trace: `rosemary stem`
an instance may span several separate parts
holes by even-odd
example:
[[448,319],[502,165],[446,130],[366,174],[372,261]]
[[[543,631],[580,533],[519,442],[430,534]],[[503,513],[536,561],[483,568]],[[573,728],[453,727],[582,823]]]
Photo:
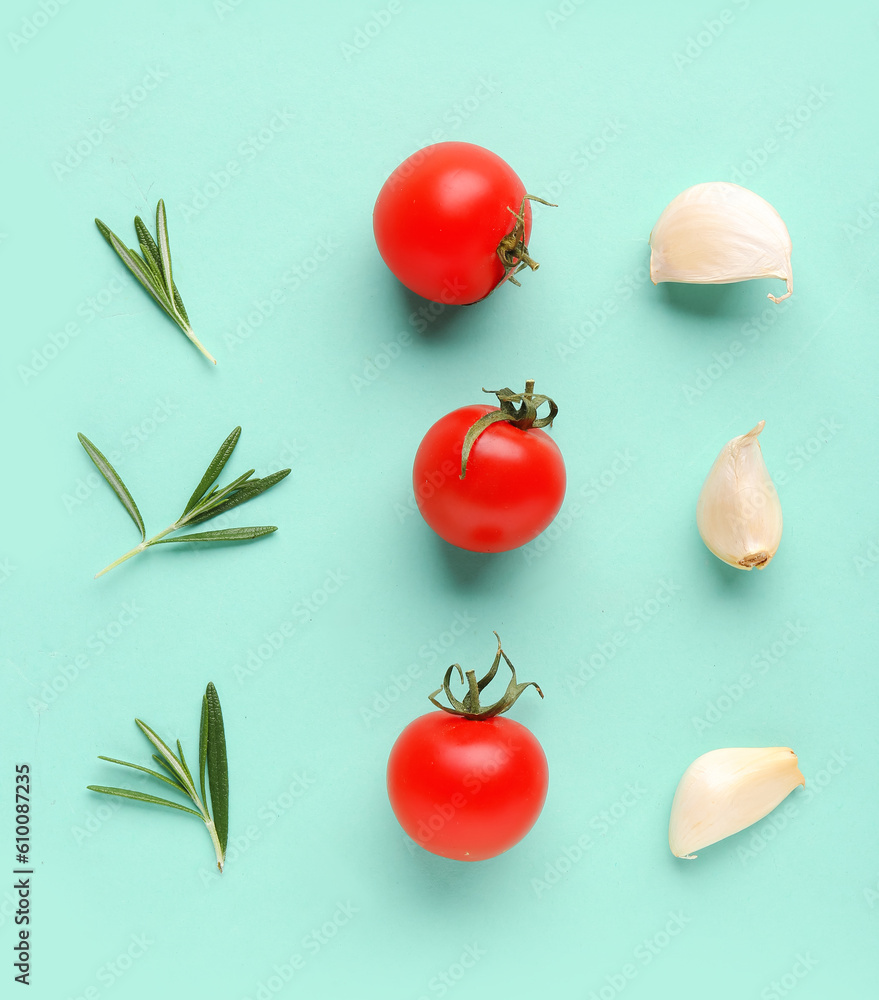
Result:
[[183,330],[186,335],[191,341],[201,352],[205,357],[215,365],[217,364],[216,360],[201,343],[189,325],[184,323]]
[[124,562],[143,551],[147,547],[178,528],[180,522],[176,522],[163,531],[149,539],[143,541],[137,546],[107,566],[95,575],[95,579],[103,575]]
[[217,867],[221,873],[224,867],[224,853],[220,844],[218,835],[212,819],[208,818],[205,822],[213,844],[214,845],[217,861]]

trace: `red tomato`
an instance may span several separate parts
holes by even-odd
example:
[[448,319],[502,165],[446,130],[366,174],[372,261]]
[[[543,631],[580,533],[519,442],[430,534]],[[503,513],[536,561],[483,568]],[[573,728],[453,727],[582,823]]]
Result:
[[516,229],[515,214],[524,206],[522,240],[527,245],[531,229],[531,207],[523,183],[505,161],[482,146],[461,142],[445,142],[426,147],[405,160],[389,177],[378,195],[373,216],[375,239],[382,258],[396,277],[414,292],[433,301],[456,305],[470,304],[487,296],[506,276],[497,252],[501,240]]
[[521,840],[533,826],[543,808],[548,788],[548,765],[541,745],[529,730],[513,720],[499,716],[475,721],[436,710],[416,719],[405,728],[391,750],[387,772],[388,793],[393,810],[405,833],[430,852],[459,861],[480,861],[505,852]]
[[561,452],[551,437],[539,428],[521,429],[502,421],[490,425],[476,440],[469,455],[465,479],[460,479],[461,454],[466,433],[477,420],[498,407],[473,405],[460,408],[439,419],[428,431],[417,450],[413,472],[413,486],[418,507],[426,522],[445,540],[464,549],[486,553],[506,551],[526,544],[547,528],[560,509],[565,494],[566,474]]

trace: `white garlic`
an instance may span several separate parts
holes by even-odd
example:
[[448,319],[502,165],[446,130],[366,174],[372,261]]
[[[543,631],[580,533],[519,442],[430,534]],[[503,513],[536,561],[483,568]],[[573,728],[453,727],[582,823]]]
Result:
[[705,544],[713,554],[731,566],[745,570],[765,568],[777,551],[782,535],[782,512],[777,492],[767,469],[757,437],[763,430],[766,421],[762,421],[746,434],[735,438],[724,446],[707,476],[698,499],[696,515],[698,530]]
[[721,284],[768,277],[786,281],[787,292],[779,298],[769,293],[769,298],[778,303],[792,295],[791,241],[787,228],[776,210],[757,194],[736,184],[712,181],[694,186],[679,194],[663,211],[650,236],[651,253],[650,272],[653,283],[674,282]]
[[748,827],[764,817],[783,801],[794,788],[805,783],[794,751],[786,747],[732,748],[714,750],[699,757],[687,768],[678,785],[672,805],[669,829],[669,847],[676,857],[690,859],[696,858],[691,852],[707,847]]

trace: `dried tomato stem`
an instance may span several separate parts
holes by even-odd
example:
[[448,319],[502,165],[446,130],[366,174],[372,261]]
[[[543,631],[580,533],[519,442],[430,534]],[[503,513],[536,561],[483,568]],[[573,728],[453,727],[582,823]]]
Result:
[[508,280],[517,286],[521,285],[513,275],[527,266],[533,271],[538,269],[540,265],[530,257],[527,246],[524,241],[524,212],[525,202],[529,200],[538,202],[549,207],[559,207],[534,195],[526,194],[523,198],[519,211],[515,212],[509,205],[508,209],[517,221],[514,229],[502,239],[497,248],[497,254],[504,268],[504,281]]
[[[494,632],[498,642],[497,652],[491,667],[481,680],[477,681],[475,671],[466,671],[467,693],[461,701],[451,693],[450,681],[453,670],[457,670],[462,683],[465,676],[459,664],[452,664],[446,671],[442,687],[429,695],[429,700],[438,708],[448,713],[472,720],[487,719],[507,712],[527,687],[534,686],[542,699],[544,694],[536,682],[517,682],[515,668],[502,648],[499,635]],[[512,675],[504,695],[496,702],[484,708],[480,704],[480,693],[494,677],[502,657],[510,669]],[[451,707],[441,704],[436,698],[441,692],[445,693]]]
[[[522,430],[550,426],[558,413],[558,407],[550,397],[543,395],[533,395],[534,379],[526,381],[525,393],[517,394],[507,387],[501,390],[488,390],[483,388],[483,392],[496,395],[500,403],[500,408],[492,411],[482,417],[471,426],[465,436],[462,449],[460,480],[465,478],[468,458],[476,440],[490,425],[499,421],[504,421]],[[537,411],[543,403],[548,403],[550,411],[547,417],[537,418]],[[519,404],[518,408],[513,404]]]

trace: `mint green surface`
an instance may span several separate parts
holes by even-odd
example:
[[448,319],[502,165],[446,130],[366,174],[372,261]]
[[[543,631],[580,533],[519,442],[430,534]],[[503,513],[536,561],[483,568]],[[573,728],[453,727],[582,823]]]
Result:
[[[13,993],[13,764],[30,763],[34,786],[31,998],[470,998],[868,998],[876,994],[879,893],[876,636],[879,525],[876,504],[877,239],[877,10],[869,2],[605,4],[346,2],[307,6],[273,0],[125,3],[19,0],[4,6],[0,64],[5,141],[0,233],[3,319],[2,766],[0,773],[0,995]],[[495,628],[522,678],[540,681],[546,701],[527,692],[513,714],[542,740],[552,770],[548,804],[531,834],[504,857],[470,866],[435,857],[406,841],[387,804],[383,774],[390,746],[453,660],[480,670],[492,661]],[[543,267],[484,303],[430,319],[385,268],[372,242],[371,207],[384,178],[406,156],[438,138],[478,142],[507,159],[531,191],[560,204],[536,208],[531,250]],[[409,470],[422,433],[445,412],[531,376],[561,407],[552,433],[567,460],[569,492],[556,526],[527,548],[490,558],[450,549],[414,513]],[[775,307],[779,280],[713,287],[650,285],[647,236],[665,204],[686,187],[705,180],[738,180],[776,206],[793,236],[794,297]],[[770,818],[686,862],[672,858],[665,836],[676,781],[694,757],[720,746],[793,746],[807,781]],[[288,479],[224,523],[279,525],[269,538],[227,547],[160,546],[93,581],[92,575],[139,541],[134,527],[75,439],[81,430],[117,465],[153,534],[176,518],[218,444],[239,423],[244,431],[228,472],[293,467]],[[90,782],[157,789],[96,756],[151,762],[135,715],[196,758],[201,692],[212,679],[223,703],[230,765],[231,807],[227,871],[215,878],[209,837],[195,817],[85,791]],[[786,525],[778,556],[764,573],[731,570],[705,550],[694,527],[698,490],[721,445],[765,418],[763,453],[779,488]],[[158,197],[165,198],[177,282],[196,332],[219,361],[211,367],[124,270],[92,224],[95,214],[133,244],[135,213],[152,222]]]

